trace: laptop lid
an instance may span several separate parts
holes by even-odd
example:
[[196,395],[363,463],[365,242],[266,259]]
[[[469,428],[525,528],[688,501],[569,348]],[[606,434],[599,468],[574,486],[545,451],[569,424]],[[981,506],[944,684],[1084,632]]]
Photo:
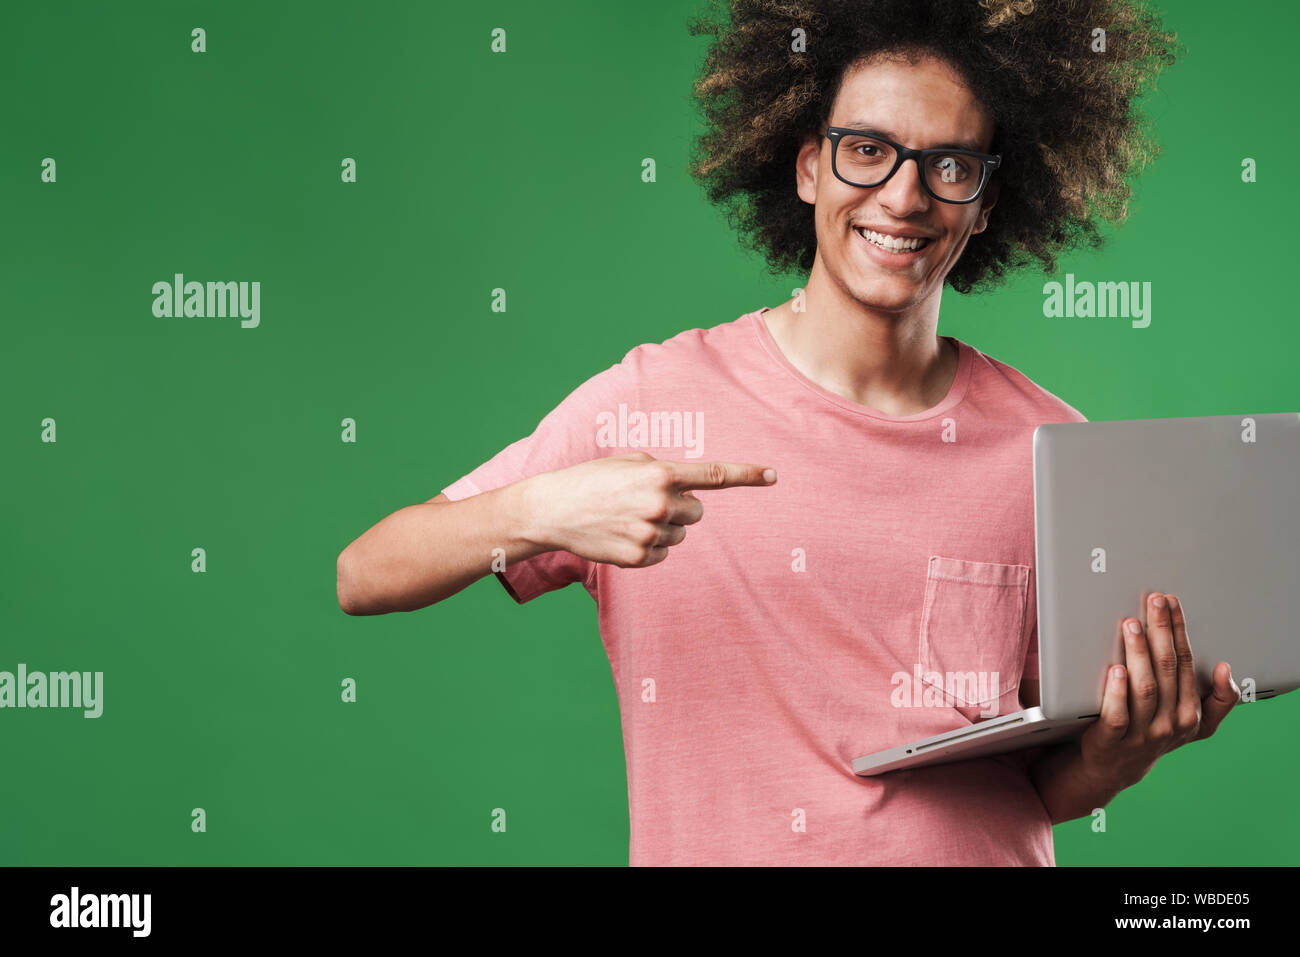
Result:
[[1228,660],[1241,690],[1262,699],[1300,686],[1300,413],[1267,414],[1050,424],[1036,428],[1033,447],[1041,706],[1048,718],[1072,718],[1098,714],[1107,666],[1124,661],[1120,621],[1129,615],[1144,619],[1144,600],[1152,590],[1175,594],[1183,605],[1201,694],[1210,691],[1212,670],[1217,661]]

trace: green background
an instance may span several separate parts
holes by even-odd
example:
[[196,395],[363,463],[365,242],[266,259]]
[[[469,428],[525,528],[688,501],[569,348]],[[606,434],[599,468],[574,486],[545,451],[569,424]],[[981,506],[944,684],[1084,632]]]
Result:
[[[491,579],[421,612],[349,619],[336,605],[334,571],[339,550],[387,513],[430,497],[534,426],[573,387],[635,346],[786,300],[805,277],[771,278],[685,173],[688,146],[699,125],[690,85],[708,42],[685,31],[696,1],[547,3],[60,3],[11,6],[0,34],[3,360],[3,615],[0,669],[104,671],[105,712],[95,721],[69,709],[0,711],[0,864],[626,864],[629,826],[619,712],[590,597],[575,586],[520,608]],[[1102,253],[1066,255],[1058,276],[1152,282],[1152,323],[1042,317],[1042,275],[1030,274],[977,299],[945,292],[940,328],[1011,364],[1094,419],[1300,410],[1292,263],[1297,194],[1288,166],[1300,152],[1293,97],[1297,14],[1182,0],[1164,9],[1188,52],[1147,102],[1166,152],[1139,183],[1130,220]],[[1059,864],[1298,863],[1296,747],[1300,694],[1239,709],[1212,740],[1180,750],[1111,804],[1106,834],[1078,819],[1055,828]],[[237,320],[155,319],[151,285],[178,272],[197,280],[261,281],[261,328],[241,330]],[[358,703],[339,702],[342,678],[358,680]],[[1244,156],[1259,161],[1259,183],[1240,181]],[[358,182],[340,182],[341,158],[357,159]],[[357,444],[340,442],[342,418],[358,421]],[[494,27],[507,30],[507,54],[489,52]],[[57,444],[39,441],[44,417],[57,419]],[[190,571],[193,547],[207,549],[207,573]],[[207,53],[190,52],[194,26],[207,30]],[[57,160],[57,183],[41,183],[42,158]],[[208,832],[191,833],[192,808],[206,809]],[[640,180],[645,156],[657,159],[657,183]],[[508,312],[490,311],[495,287],[507,289]],[[489,828],[496,807],[508,812],[506,834]]]

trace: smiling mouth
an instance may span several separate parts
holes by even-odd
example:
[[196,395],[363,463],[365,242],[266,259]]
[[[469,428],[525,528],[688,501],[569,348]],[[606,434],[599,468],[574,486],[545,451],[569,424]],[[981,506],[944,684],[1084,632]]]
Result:
[[932,240],[928,237],[897,237],[858,227],[854,227],[855,231],[866,240],[881,249],[891,253],[899,254],[917,251],[926,247]]

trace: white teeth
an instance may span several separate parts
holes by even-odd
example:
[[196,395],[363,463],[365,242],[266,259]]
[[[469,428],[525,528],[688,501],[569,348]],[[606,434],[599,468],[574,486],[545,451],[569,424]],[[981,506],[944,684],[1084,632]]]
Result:
[[929,241],[925,238],[903,238],[890,236],[870,230],[859,228],[859,232],[871,242],[879,247],[892,252],[900,252],[913,251],[920,248]]

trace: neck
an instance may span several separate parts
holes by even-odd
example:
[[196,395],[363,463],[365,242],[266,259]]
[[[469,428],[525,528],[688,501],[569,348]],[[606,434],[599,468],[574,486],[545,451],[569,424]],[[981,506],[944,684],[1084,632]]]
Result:
[[956,374],[958,358],[956,347],[937,337],[939,294],[902,312],[877,310],[853,298],[839,285],[826,276],[817,259],[804,292],[804,312],[794,311],[794,299],[764,313],[762,317],[782,353],[805,377],[839,396],[889,415],[902,416],[921,413],[939,404],[949,391]]

